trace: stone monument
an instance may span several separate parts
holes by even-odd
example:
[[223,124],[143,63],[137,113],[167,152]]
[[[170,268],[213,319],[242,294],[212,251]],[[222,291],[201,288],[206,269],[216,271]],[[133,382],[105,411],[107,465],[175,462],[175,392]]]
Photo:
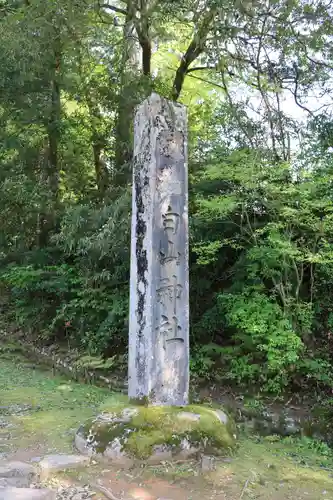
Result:
[[184,107],[153,94],[137,109],[134,126],[135,139],[134,147],[131,262],[129,349],[129,398],[119,399],[104,406],[100,414],[90,419],[77,430],[75,437],[75,443],[78,450],[87,455],[106,458],[119,464],[132,466],[138,460],[148,463],[159,463],[166,460],[181,460],[197,457],[199,453],[225,454],[235,443],[235,425],[225,411],[199,405],[188,405],[186,411],[181,407],[188,404],[189,368],[189,310],[187,156],[186,112]]
[[134,125],[134,145],[131,258],[129,339],[129,385],[128,394],[130,399],[154,405],[182,406],[188,404],[189,368],[189,288],[188,265],[188,183],[187,160],[187,119],[185,106],[169,101],[154,93],[137,108]]

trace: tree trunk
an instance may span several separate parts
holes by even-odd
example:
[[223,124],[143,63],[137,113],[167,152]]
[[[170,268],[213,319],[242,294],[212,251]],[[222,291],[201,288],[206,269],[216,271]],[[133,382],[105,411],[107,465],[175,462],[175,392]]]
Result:
[[98,138],[94,133],[92,139],[92,144],[94,163],[96,179],[96,183],[99,197],[102,201],[104,198],[105,192],[107,188],[108,181],[108,177],[103,160],[102,161],[101,155],[104,145],[104,143],[100,140]]
[[121,186],[127,184],[131,179],[131,165],[133,153],[132,134],[132,126],[134,115],[134,111],[136,104],[135,91],[133,94],[133,87],[136,83],[134,79],[145,77],[150,78],[151,70],[151,57],[152,53],[150,36],[149,35],[149,20],[147,12],[148,2],[145,0],[141,0],[140,5],[140,14],[139,18],[136,11],[137,7],[132,0],[128,0],[127,5],[127,12],[124,29],[124,48],[122,68],[121,87],[118,104],[118,110],[116,128],[116,150],[115,158],[116,170],[114,178],[114,183]]
[[50,84],[50,108],[49,119],[46,125],[48,149],[44,165],[46,181],[51,195],[51,210],[46,214],[40,214],[39,223],[39,246],[42,247],[48,244],[50,233],[56,228],[57,222],[57,214],[59,207],[59,167],[58,154],[60,134],[61,102],[61,92],[59,78],[61,56],[60,45],[60,41],[59,36],[55,38],[54,62],[53,75]]
[[60,112],[61,108],[60,93],[60,86],[55,74],[55,79],[51,82],[51,107],[50,118],[48,126],[49,157],[48,166],[48,180],[53,202],[56,206],[58,204],[59,186],[59,177],[58,154],[58,149],[60,134]]
[[136,42],[136,32],[133,20],[133,13],[130,5],[132,1],[129,1],[124,28],[124,49],[122,61],[122,70],[118,103],[118,108],[116,126],[115,166],[116,168],[114,179],[115,185],[124,185],[130,180],[130,167],[132,156],[132,152],[131,127],[135,106],[131,88],[134,75],[139,73],[140,67],[140,54],[139,48]]

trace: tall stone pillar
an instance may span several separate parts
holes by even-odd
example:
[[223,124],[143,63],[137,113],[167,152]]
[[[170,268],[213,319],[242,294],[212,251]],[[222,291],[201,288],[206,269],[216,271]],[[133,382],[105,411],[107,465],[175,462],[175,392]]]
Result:
[[184,405],[188,403],[189,369],[189,288],[188,265],[188,183],[187,160],[187,119],[185,106],[167,100],[154,93],[137,109],[134,127],[134,150],[132,216],[129,342],[129,398],[155,405]]

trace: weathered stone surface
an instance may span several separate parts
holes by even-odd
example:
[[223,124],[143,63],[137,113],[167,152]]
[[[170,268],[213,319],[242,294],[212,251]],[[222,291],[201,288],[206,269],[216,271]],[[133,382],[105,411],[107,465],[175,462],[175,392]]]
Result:
[[215,457],[213,456],[202,455],[201,458],[201,471],[205,473],[205,472],[209,472],[213,471],[216,467],[215,462]]
[[15,427],[14,424],[5,419],[1,418],[0,419],[0,429],[14,428]]
[[10,477],[6,478],[0,478],[0,488],[3,487],[12,486],[20,488],[26,488],[30,487],[30,480],[24,477]]
[[184,106],[166,100],[153,93],[138,109],[135,119],[135,132],[133,178],[132,225],[129,342],[129,397],[135,400],[144,400],[154,405],[170,405],[180,406],[188,404],[189,366],[189,291],[188,268],[188,222],[187,139],[186,112]]
[[[213,409],[198,405],[190,405],[185,413],[181,408],[162,406],[122,408],[115,408],[81,426],[75,437],[75,445],[80,452],[86,455],[106,458],[126,466],[138,460],[144,460],[150,463],[157,463],[167,460],[188,459],[202,453],[223,454],[235,444],[235,426],[226,413],[221,411],[226,418],[224,423]],[[124,418],[124,415],[132,415],[130,420]]]
[[3,488],[0,488],[0,500],[56,500],[56,491],[45,489],[20,488],[11,487],[7,487]]
[[11,462],[0,464],[0,486],[9,486],[24,487],[28,487],[35,478],[37,474],[33,466],[29,464],[22,462],[16,461],[18,462]]
[[18,415],[24,413],[41,410],[39,406],[33,407],[32,405],[23,403],[21,404],[12,404],[8,406],[0,406],[0,415]]
[[95,497],[95,493],[94,492],[88,485],[81,487],[79,486],[59,487],[57,491],[57,500],[84,500],[88,498]]
[[54,455],[50,455],[44,456],[42,460],[38,464],[41,471],[41,475],[44,476],[49,473],[53,473],[61,470],[73,468],[89,464],[89,458],[81,455],[74,455],[56,454]]

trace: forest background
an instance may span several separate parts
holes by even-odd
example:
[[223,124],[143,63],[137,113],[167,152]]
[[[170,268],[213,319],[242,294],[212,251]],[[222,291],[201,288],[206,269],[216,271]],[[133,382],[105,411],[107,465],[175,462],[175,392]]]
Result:
[[331,1],[313,0],[176,0],[109,0],[0,0],[0,274],[2,323],[10,329],[15,324],[26,337],[44,345],[64,343],[89,355],[111,359],[114,367],[126,364],[129,286],[132,145],[134,108],[153,91],[189,106],[191,372],[194,379],[215,381],[279,395],[291,390],[314,394],[330,394],[333,389],[333,215],[333,123],[332,119],[333,13]]

